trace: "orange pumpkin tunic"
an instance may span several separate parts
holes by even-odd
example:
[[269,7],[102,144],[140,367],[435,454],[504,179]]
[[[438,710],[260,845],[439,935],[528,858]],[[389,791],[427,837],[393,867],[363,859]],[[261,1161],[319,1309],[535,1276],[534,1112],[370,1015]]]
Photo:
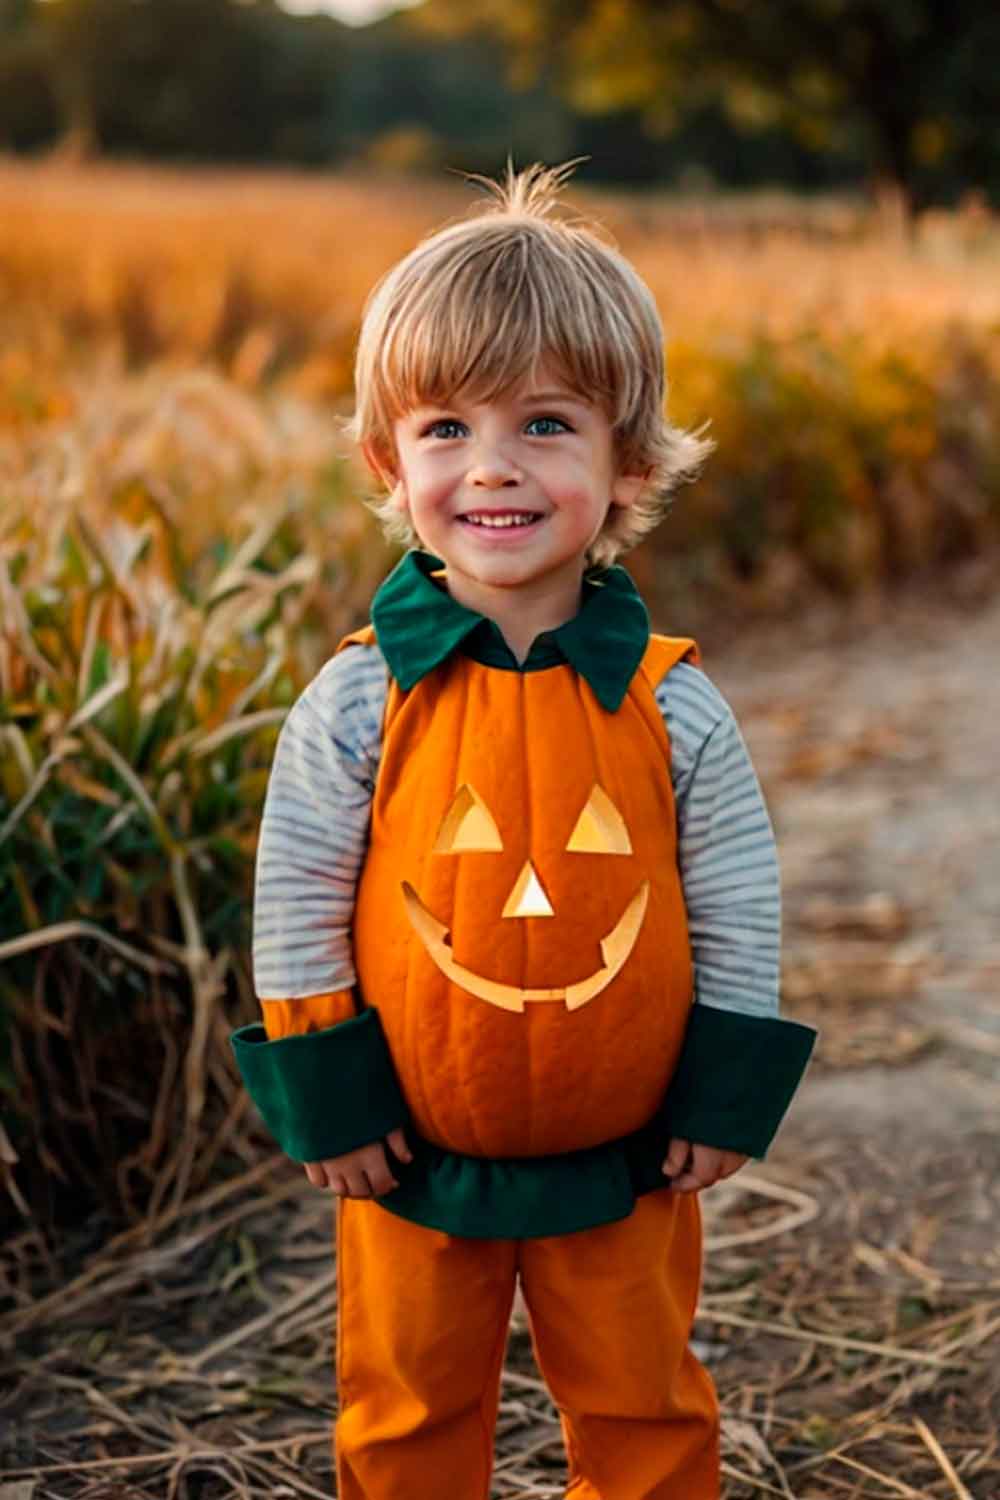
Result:
[[[421,1136],[442,1148],[474,1157],[534,1157],[576,1151],[620,1138],[646,1125],[660,1105],[683,1044],[692,1000],[692,969],[677,851],[667,732],[653,696],[654,686],[673,664],[695,650],[692,641],[653,636],[617,713],[603,709],[585,680],[567,664],[525,674],[495,669],[455,652],[406,692],[391,681],[367,855],[358,890],[354,928],[355,960],[362,1002],[377,1009],[413,1123]],[[345,639],[340,648],[358,649],[375,638],[370,628]]]
[[[653,690],[679,659],[697,656],[692,642],[648,635],[648,618],[623,569],[608,569],[553,651],[524,671],[509,670],[510,654],[454,650],[469,632],[469,615],[428,579],[435,560],[407,557],[376,596],[371,612],[390,669],[365,857],[351,912],[355,987],[263,1002],[267,1020],[235,1031],[231,1043],[246,1085],[281,1146],[299,1161],[327,1160],[405,1128],[414,1160],[394,1167],[400,1185],[379,1200],[393,1214],[457,1236],[518,1239],[566,1234],[628,1217],[641,1196],[666,1187],[661,1161],[671,1136],[763,1157],[808,1061],[815,1033],[795,1022],[692,1002],[692,968],[678,860],[668,732]],[[338,649],[374,649],[370,627],[345,639]]]

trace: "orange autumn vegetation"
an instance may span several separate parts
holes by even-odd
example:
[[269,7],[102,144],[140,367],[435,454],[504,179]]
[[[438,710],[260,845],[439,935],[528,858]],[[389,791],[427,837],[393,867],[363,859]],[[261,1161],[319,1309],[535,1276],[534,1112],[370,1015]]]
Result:
[[[717,447],[704,476],[635,561],[646,588],[696,610],[699,596],[732,598],[740,609],[797,605],[820,587],[847,593],[979,555],[993,545],[1000,522],[1000,233],[987,212],[927,217],[911,245],[882,233],[849,203],[794,207],[787,199],[697,203],[575,191],[570,205],[600,218],[653,287],[668,331],[672,416],[687,426],[709,421]],[[181,379],[190,408],[191,369],[212,370],[211,416],[192,417],[191,448],[211,445],[210,468],[226,463],[231,478],[248,462],[275,497],[292,474],[312,493],[316,463],[331,463],[342,448],[334,416],[349,402],[352,351],[363,299],[375,279],[429,227],[465,211],[475,191],[462,184],[295,174],[6,163],[0,167],[0,430],[15,501],[24,451],[59,441],[86,463],[97,429],[127,425],[143,402],[172,407],[171,383]],[[164,482],[184,433],[165,430],[137,467],[139,482]],[[233,510],[217,491],[194,523],[228,535]]]

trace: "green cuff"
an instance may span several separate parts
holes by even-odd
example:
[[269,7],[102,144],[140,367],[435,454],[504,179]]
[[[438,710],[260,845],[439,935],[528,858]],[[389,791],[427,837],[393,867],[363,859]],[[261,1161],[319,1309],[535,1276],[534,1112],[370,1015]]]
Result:
[[812,1027],[775,1017],[759,1017],[697,1004],[693,1006],[680,1059],[665,1099],[662,1114],[669,1136],[676,1136],[695,1142],[760,1158],[765,1155],[798,1086],[818,1035]]
[[230,1038],[244,1083],[278,1143],[291,1158],[301,1162],[325,1160],[381,1139],[407,1121],[407,1111],[376,1010],[367,1008],[359,1015],[330,1028],[270,1041],[260,1023],[239,1028]]

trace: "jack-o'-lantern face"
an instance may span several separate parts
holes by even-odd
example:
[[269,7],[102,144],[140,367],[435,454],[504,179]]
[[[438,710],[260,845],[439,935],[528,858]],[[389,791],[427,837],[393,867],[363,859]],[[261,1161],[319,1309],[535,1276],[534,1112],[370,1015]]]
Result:
[[[584,979],[560,988],[526,989],[492,980],[458,963],[453,954],[448,927],[433,916],[408,881],[401,883],[408,918],[430,957],[445,976],[459,987],[501,1009],[522,1013],[528,1001],[564,1001],[568,1010],[577,1010],[601,993],[624,966],[634,947],[644,919],[649,893],[648,879],[639,886],[612,929],[599,939],[603,964]],[[500,852],[505,848],[499,827],[487,805],[470,784],[460,785],[441,823],[433,849],[435,855]],[[565,845],[565,852],[631,856],[632,844],[623,818],[603,788],[595,782]],[[524,862],[500,912],[501,919],[551,918],[556,914],[531,859]]]

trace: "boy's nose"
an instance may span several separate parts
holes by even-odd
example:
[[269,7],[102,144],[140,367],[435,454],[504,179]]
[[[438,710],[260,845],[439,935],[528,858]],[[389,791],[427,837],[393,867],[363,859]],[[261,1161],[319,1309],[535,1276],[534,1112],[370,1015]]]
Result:
[[518,486],[523,482],[523,475],[516,465],[508,461],[500,453],[480,453],[470,467],[467,477],[469,485],[491,489]]

